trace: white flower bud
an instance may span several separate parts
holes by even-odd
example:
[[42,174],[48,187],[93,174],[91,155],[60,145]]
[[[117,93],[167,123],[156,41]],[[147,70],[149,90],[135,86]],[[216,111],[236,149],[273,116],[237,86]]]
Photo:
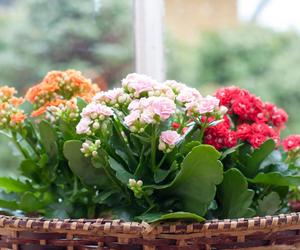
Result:
[[129,179],[129,186],[132,187],[135,185],[136,185],[136,180],[132,179]]
[[142,180],[138,180],[136,184],[140,187],[143,185],[143,181]]
[[158,150],[164,151],[166,148],[166,144],[162,142],[160,142],[158,148],[160,149]]
[[99,139],[95,141],[95,144],[98,148],[101,144],[101,141]]
[[96,119],[98,116],[98,114],[94,112],[94,113],[91,114],[91,117],[92,119]]
[[93,125],[94,130],[95,129],[99,129],[100,128],[100,124],[98,122],[94,122]]
[[90,145],[90,144],[86,142],[82,144],[82,146],[84,149],[88,149]]
[[93,157],[97,157],[98,155],[97,151],[93,151],[92,154]]

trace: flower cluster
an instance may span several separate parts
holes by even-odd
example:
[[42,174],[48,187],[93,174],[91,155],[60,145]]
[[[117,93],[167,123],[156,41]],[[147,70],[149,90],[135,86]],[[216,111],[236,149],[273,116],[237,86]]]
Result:
[[217,91],[215,96],[220,100],[220,104],[225,106],[228,110],[229,117],[232,122],[231,130],[236,134],[237,139],[248,142],[255,148],[257,148],[268,139],[273,139],[279,147],[280,143],[280,132],[285,126],[288,119],[288,115],[284,110],[277,107],[273,104],[265,103],[258,97],[245,90],[235,87],[228,87],[226,88],[222,88]]
[[254,148],[257,148],[264,142],[268,139],[273,139],[278,147],[280,144],[280,137],[278,133],[270,126],[264,123],[254,123],[251,125],[250,125],[246,123],[239,125],[237,128],[237,137],[242,141],[246,141],[250,143]]
[[175,113],[176,107],[175,102],[170,99],[166,97],[150,97],[148,98],[140,98],[142,99],[132,101],[129,105],[128,110],[131,112],[124,118],[124,122],[129,128],[133,132],[144,132],[145,125],[151,124],[158,123],[166,120],[171,117],[171,115]]
[[106,91],[106,92],[103,91],[99,92],[94,96],[93,101],[105,105],[112,107],[119,108],[128,105],[131,100],[130,95],[124,92],[125,91],[121,88],[114,88],[114,89]]
[[239,123],[265,123],[277,129],[283,129],[288,119],[288,115],[284,110],[277,107],[273,104],[268,103],[264,103],[260,98],[252,94],[246,90],[241,89],[237,87],[228,87],[224,88],[220,88],[216,93],[215,96],[220,100],[220,104],[226,106],[229,114],[237,116]]
[[[224,148],[230,148],[236,146],[237,142],[237,134],[235,131],[231,130],[230,123],[228,116],[224,116],[224,121],[214,126],[208,127],[205,132],[204,141],[204,143],[208,144],[213,145],[216,149],[221,150]],[[212,120],[214,119],[209,119]]]
[[300,150],[300,135],[291,135],[289,136],[283,140],[283,146],[284,150],[288,152],[291,151],[296,151]]
[[[57,100],[50,103],[48,107],[46,107],[46,108],[48,112],[46,112],[46,117],[49,121],[54,122],[60,119],[65,120],[63,121],[69,122],[76,121],[79,116],[79,109],[77,105],[77,99],[73,98],[70,100]],[[32,115],[36,117],[36,111],[34,111]]]
[[168,153],[172,151],[177,143],[180,141],[181,136],[176,131],[168,130],[167,131],[163,131],[160,136],[159,143],[159,150],[163,151],[166,153]]
[[109,117],[113,116],[113,111],[110,107],[97,103],[93,102],[89,104],[82,110],[81,115],[81,119],[76,128],[77,133],[80,134],[84,134],[91,135],[95,134],[99,130],[103,132],[103,133],[107,130],[107,126],[109,121]]
[[98,138],[94,143],[91,141],[87,140],[82,144],[81,151],[84,155],[86,157],[91,157],[89,156],[96,157],[98,156],[98,152],[97,152],[100,147],[101,143],[101,142]]
[[23,111],[18,108],[19,105],[23,103],[23,98],[18,98],[14,96],[17,92],[14,88],[3,86],[4,87],[0,87],[0,128],[3,129],[14,128],[16,129],[21,127],[23,122],[26,118],[26,116]]
[[35,111],[32,115],[34,116],[38,116],[45,113],[47,106],[53,106],[57,103],[61,104],[60,100],[69,100],[74,97],[80,97],[86,101],[90,101],[93,96],[95,95],[98,90],[97,85],[91,83],[91,81],[82,76],[81,72],[73,70],[69,70],[65,71],[53,71],[48,73],[41,83],[34,86],[27,91],[25,98],[33,104]]
[[143,194],[143,188],[142,190],[143,182],[144,181],[140,180],[136,181],[135,179],[129,179],[128,186],[133,192],[136,198],[142,198]]

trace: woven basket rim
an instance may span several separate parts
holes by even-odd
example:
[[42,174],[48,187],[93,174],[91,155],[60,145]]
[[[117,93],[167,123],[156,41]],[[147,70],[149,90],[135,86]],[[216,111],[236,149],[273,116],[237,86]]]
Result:
[[144,222],[140,223],[134,222],[127,222],[120,220],[96,219],[54,219],[38,218],[20,217],[0,215],[0,229],[27,230],[68,231],[84,231],[89,232],[91,231],[107,233],[134,234],[138,234],[142,235],[147,234],[166,234],[170,233],[175,234],[208,233],[242,231],[254,230],[271,231],[279,229],[284,229],[295,226],[299,226],[300,222],[300,213],[291,213],[287,214],[281,214],[273,216],[270,216],[247,218],[216,220],[209,220],[202,223],[199,222],[189,223],[183,221],[171,222],[164,222],[149,224]]

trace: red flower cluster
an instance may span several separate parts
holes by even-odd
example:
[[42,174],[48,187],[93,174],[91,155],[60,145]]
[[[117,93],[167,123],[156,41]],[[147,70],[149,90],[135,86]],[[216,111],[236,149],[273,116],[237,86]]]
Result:
[[276,142],[278,147],[280,143],[280,130],[285,127],[288,117],[287,113],[284,110],[277,107],[273,104],[265,103],[258,97],[245,90],[235,87],[229,87],[225,88],[220,88],[216,93],[216,97],[220,99],[220,104],[227,107],[231,120],[235,122],[233,129],[236,130],[236,137],[241,141],[248,141],[254,148],[258,148],[262,143],[271,138]]
[[285,151],[295,151],[300,150],[300,135],[291,135],[289,136],[283,140],[283,147]]
[[224,148],[229,148],[234,147],[237,143],[237,135],[235,131],[231,130],[230,125],[230,121],[228,117],[224,115],[224,121],[215,126],[210,127],[206,129],[204,137],[204,142],[205,144],[209,144],[213,146],[217,149],[220,150]]
[[277,146],[281,145],[280,144],[280,139],[279,135],[273,128],[268,125],[264,123],[253,123],[252,125],[245,123],[244,124],[238,125],[236,133],[237,133],[237,137],[242,141],[246,141],[250,143],[254,148],[257,148],[265,141],[270,138],[274,140]]
[[288,115],[284,110],[277,107],[273,104],[265,103],[258,97],[245,90],[235,87],[227,87],[225,88],[220,88],[216,93],[216,97],[220,100],[220,104],[226,106],[228,109],[229,114],[237,116],[239,124],[246,123],[265,123],[273,127],[277,130],[283,129],[288,119]]

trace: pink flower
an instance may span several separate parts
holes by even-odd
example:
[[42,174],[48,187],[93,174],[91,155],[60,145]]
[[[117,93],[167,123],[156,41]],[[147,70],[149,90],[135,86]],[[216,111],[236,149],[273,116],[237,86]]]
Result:
[[108,117],[113,115],[113,110],[110,108],[104,105],[92,102],[93,103],[88,104],[82,111],[81,116],[83,117],[98,116],[102,115]]
[[160,141],[161,141],[168,145],[169,146],[173,146],[177,144],[180,139],[180,133],[179,135],[176,131],[168,130],[167,131],[163,131],[160,136]]
[[213,112],[219,105],[220,101],[215,97],[211,96],[207,96],[201,100],[198,109],[199,114],[204,114]]
[[158,84],[157,83],[156,81],[149,77],[145,75],[134,73],[127,75],[127,77],[121,81],[124,88],[127,88],[129,92],[133,92],[135,97],[138,97],[143,93],[153,90],[154,85]]
[[140,111],[136,110],[132,110],[134,111],[131,111],[129,115],[127,115],[124,119],[124,123],[129,127],[133,125],[134,125],[134,124],[140,117]]
[[176,107],[175,102],[166,97],[151,97],[149,98],[150,104],[150,110],[151,110],[160,117],[161,120],[163,121],[167,119],[173,114],[175,113]]
[[194,88],[184,87],[186,88],[181,89],[176,99],[178,101],[182,103],[186,103],[195,101],[199,101],[203,98],[202,97],[199,91]]
[[76,128],[76,133],[79,134],[85,134],[89,132],[90,131],[90,127],[89,126],[92,122],[90,118],[84,117],[84,119],[83,117],[77,125]]

